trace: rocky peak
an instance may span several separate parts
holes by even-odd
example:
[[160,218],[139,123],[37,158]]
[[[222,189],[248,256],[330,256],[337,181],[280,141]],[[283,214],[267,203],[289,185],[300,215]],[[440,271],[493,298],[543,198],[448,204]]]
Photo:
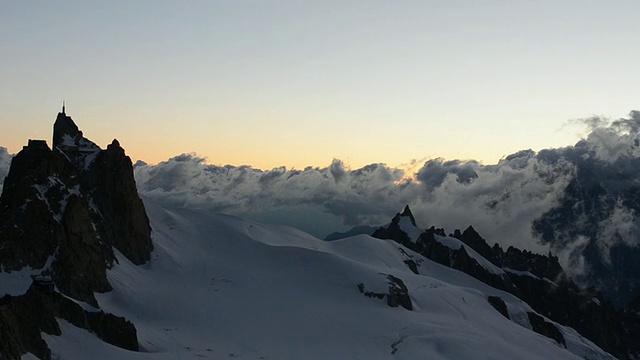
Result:
[[47,345],[39,335],[43,332],[55,335],[61,334],[56,318],[63,318],[75,325],[89,330],[104,341],[131,350],[138,350],[138,345],[135,327],[123,318],[101,312],[85,311],[69,297],[87,303],[96,308],[100,307],[93,293],[111,291],[106,273],[115,260],[115,250],[119,251],[133,263],[141,264],[149,260],[152,247],[149,222],[143,203],[137,194],[131,161],[116,139],[104,151],[85,137],[64,110],[56,117],[52,148],[43,140],[31,140],[12,160],[0,198],[0,271],[10,272],[27,267],[40,271],[38,278],[48,278],[47,292],[35,291],[36,281],[25,295],[17,296],[5,296],[0,299],[0,358],[18,358],[27,351],[45,359],[52,357]]
[[402,213],[397,213],[393,218],[391,222],[387,228],[381,227],[374,231],[372,235],[374,237],[384,239],[392,239],[410,248],[411,248],[411,242],[415,240],[410,238],[409,234],[401,228],[400,223],[401,218],[405,217],[409,218],[413,227],[417,227],[415,219],[408,205],[406,205]]
[[57,116],[53,129],[53,142],[52,144],[54,148],[63,145],[68,142],[69,139],[74,140],[84,137],[82,133],[72,119],[63,112],[59,112]]
[[461,233],[457,228],[454,232],[454,236],[473,249],[485,258],[493,263],[498,266],[502,266],[500,259],[501,257],[496,255],[493,250],[475,229],[471,226],[470,226]]
[[417,225],[414,217],[409,207],[409,205],[406,205],[403,211],[400,215],[400,216],[405,217],[409,217],[410,220],[414,227],[417,227]]
[[66,295],[96,305],[93,292],[103,292],[111,289],[106,277],[106,270],[115,261],[114,248],[119,251],[136,265],[149,261],[152,246],[149,223],[144,206],[137,193],[131,161],[116,139],[103,151],[96,144],[85,138],[74,122],[63,110],[57,117],[54,125],[53,148],[49,148],[45,140],[31,140],[13,159],[0,198],[0,268],[6,271],[18,270],[26,266],[51,274],[58,289]]
[[[491,286],[511,293],[525,301],[536,311],[559,323],[572,327],[604,349],[621,358],[628,358],[629,344],[634,342],[624,342],[624,331],[620,325],[617,314],[610,303],[598,298],[598,294],[591,289],[580,289],[567,278],[556,257],[541,255],[511,247],[505,253],[499,245],[491,247],[471,225],[465,231],[455,230],[452,236],[464,243],[457,249],[439,241],[437,237],[446,237],[444,229],[437,229],[433,226],[422,233],[415,242],[407,241],[407,234],[400,229],[398,224],[402,216],[409,216],[410,212],[407,206],[402,214],[398,213],[387,228],[381,227],[372,234],[373,237],[393,240],[440,264],[462,271]],[[503,270],[502,274],[494,274],[478,262],[478,258],[472,257],[466,247],[472,249],[482,257]],[[537,321],[533,330],[561,342],[554,332],[549,332],[544,322],[539,321],[538,316],[530,322]],[[627,319],[635,322],[634,313],[629,312]]]
[[84,137],[82,133],[72,119],[62,111],[57,117],[53,127],[53,139],[52,148],[63,152],[76,166],[77,171],[82,172],[88,169],[101,149],[98,145]]

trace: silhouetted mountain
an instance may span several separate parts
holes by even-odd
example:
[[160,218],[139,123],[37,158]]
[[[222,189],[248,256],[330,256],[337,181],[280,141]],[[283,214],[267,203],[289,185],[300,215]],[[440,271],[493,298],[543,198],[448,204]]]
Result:
[[[13,335],[8,343],[0,340],[0,352],[12,359],[17,353],[29,351],[47,359],[46,346],[39,337],[40,330],[50,334],[59,333],[54,317],[61,317],[99,333],[103,326],[114,331],[120,325],[94,324],[103,320],[83,310],[61,294],[97,307],[94,292],[107,292],[112,288],[105,273],[116,261],[114,250],[119,251],[133,263],[141,264],[149,260],[152,248],[149,221],[143,204],[137,193],[131,162],[115,139],[104,151],[83,136],[71,118],[62,111],[58,115],[54,125],[53,148],[49,148],[45,140],[32,140],[13,158],[0,198],[0,267],[5,273],[30,269],[60,292],[30,290],[23,296],[4,296],[0,302],[2,308],[0,324],[22,330]],[[133,325],[122,325],[131,328],[128,332],[130,348],[138,349]],[[33,321],[22,321],[29,312]],[[0,327],[4,339],[6,328]]]

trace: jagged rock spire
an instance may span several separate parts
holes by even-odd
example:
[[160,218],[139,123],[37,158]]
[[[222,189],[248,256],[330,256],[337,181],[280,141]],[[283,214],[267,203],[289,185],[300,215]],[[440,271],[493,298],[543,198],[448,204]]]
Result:
[[414,217],[409,207],[409,205],[406,205],[403,211],[400,215],[404,217],[409,217],[412,224],[417,227],[417,225]]
[[79,134],[80,138],[82,135],[77,126],[70,117],[66,115],[65,111],[65,107],[63,104],[62,112],[58,113],[56,120],[54,124],[53,131],[52,148],[60,146],[63,142],[64,136],[67,135],[71,138],[75,140]]
[[[137,193],[131,161],[116,140],[104,150],[84,137],[72,119],[64,113],[59,112],[54,125],[53,146],[50,150],[45,142],[31,140],[28,146],[14,157],[0,197],[0,269],[19,270],[25,266],[51,272],[57,288],[66,295],[93,305],[98,305],[93,293],[107,291],[111,288],[106,277],[106,269],[115,261],[114,248],[135,264],[141,264],[149,260],[152,247],[149,223],[144,206]],[[53,256],[53,263],[47,262]]]

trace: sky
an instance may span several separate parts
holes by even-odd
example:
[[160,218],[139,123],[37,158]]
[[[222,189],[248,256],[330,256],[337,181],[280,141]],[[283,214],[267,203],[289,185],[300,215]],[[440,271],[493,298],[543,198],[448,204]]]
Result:
[[637,1],[213,1],[68,1],[48,2],[27,0],[0,2],[0,128],[0,144],[14,154],[31,138],[50,139],[51,126],[64,99],[69,114],[89,138],[104,147],[117,137],[134,161],[140,159],[153,164],[184,153],[195,153],[211,164],[250,165],[257,168],[329,166],[335,158],[354,168],[380,162],[395,167],[427,159],[474,159],[489,165],[523,148],[541,149],[574,144],[584,129],[570,125],[572,120],[596,115],[617,119],[637,108],[640,78],[637,16],[640,6]]

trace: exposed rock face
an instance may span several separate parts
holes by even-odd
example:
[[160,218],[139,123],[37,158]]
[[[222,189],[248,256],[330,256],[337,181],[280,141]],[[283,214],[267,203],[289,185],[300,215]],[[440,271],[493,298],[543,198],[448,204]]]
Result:
[[134,351],[138,350],[137,332],[134,326],[126,319],[102,312],[87,312],[74,302],[59,293],[46,291],[34,283],[24,295],[18,296],[6,296],[0,299],[0,329],[3,335],[0,339],[0,353],[9,359],[19,359],[22,354],[29,352],[42,359],[51,359],[51,352],[41,336],[41,332],[53,335],[61,335],[61,330],[56,318],[63,319],[78,327],[86,329],[110,344]]
[[387,278],[389,287],[387,293],[381,292],[365,291],[365,286],[362,282],[357,285],[359,292],[370,298],[382,299],[386,298],[388,307],[398,307],[400,306],[408,310],[413,310],[412,302],[407,287],[401,279],[392,275],[387,275]]
[[510,319],[509,312],[508,314],[508,309],[505,303],[500,297],[494,296],[488,296],[488,301],[496,310],[502,314],[505,318]]
[[83,192],[89,193],[93,202],[98,207],[99,211],[97,224],[99,232],[103,238],[135,264],[141,264],[149,260],[152,247],[150,236],[149,220],[142,202],[138,195],[133,175],[132,162],[116,139],[105,150],[100,152],[97,156],[93,167],[94,171],[87,172],[83,177],[81,187],[86,184]]
[[413,310],[412,302],[409,295],[407,287],[401,279],[391,275],[388,275],[389,288],[389,292],[387,296],[387,304],[391,307],[396,307],[401,306],[408,310]]
[[[558,344],[564,346],[566,349],[566,342],[560,330],[552,323],[547,321],[541,316],[532,312],[527,312],[527,314],[532,330],[544,336],[554,339]],[[492,306],[506,318],[510,319],[507,306],[501,298],[496,296],[489,296],[488,301]]]
[[501,265],[500,259],[496,257],[493,250],[473,227],[469,226],[465,231],[461,233],[458,229],[455,230],[453,236],[472,248],[486,259],[499,266]]
[[[65,166],[66,162],[60,160],[61,154],[52,152],[44,142],[38,142],[29,140],[29,145],[14,157],[13,161],[0,198],[0,241],[3,246],[0,250],[0,264],[7,270],[18,270],[25,266],[30,266],[34,268],[42,268],[50,255],[54,253],[58,243],[55,236],[61,232],[59,218],[52,216],[52,211],[60,211],[60,201],[70,190],[56,177],[48,178],[50,173],[56,174],[71,170],[72,166]],[[51,191],[52,184],[61,185],[59,190]]]
[[558,260],[558,258],[549,253],[548,256],[536,254],[526,250],[521,250],[511,246],[505,252],[497,243],[491,248],[487,243],[473,227],[469,226],[464,232],[460,232],[457,228],[454,232],[453,236],[472,248],[486,259],[490,261],[497,266],[519,271],[529,272],[537,277],[553,280],[565,276],[565,274]]
[[[455,230],[453,236],[465,244],[456,250],[446,246],[437,240],[435,236],[445,236],[445,230],[432,227],[421,233],[418,239],[411,239],[398,225],[400,217],[411,212],[406,207],[402,214],[397,214],[388,227],[376,230],[372,236],[384,239],[391,239],[439,263],[462,271],[496,288],[507,291],[527,302],[533,309],[556,322],[573,328],[605,350],[622,359],[629,358],[629,347],[625,338],[629,339],[621,323],[621,315],[614,308],[611,303],[604,300],[601,295],[593,289],[581,289],[566,276],[556,257],[540,255],[510,247],[505,253],[499,245],[490,247],[482,237],[471,227],[462,232]],[[465,246],[467,246],[495,265],[505,270],[505,274],[496,274],[489,271],[470,255]],[[565,342],[550,327],[543,322],[538,321],[535,330],[546,336],[550,336],[561,344]],[[505,311],[497,301],[489,302],[500,311]],[[634,320],[633,312],[627,312],[628,321]]]
[[391,224],[387,228],[381,227],[374,232],[372,236],[383,239],[393,239],[402,244],[408,247],[410,247],[411,240],[407,234],[401,229],[399,223],[401,218],[405,217],[409,218],[414,227],[416,224],[415,219],[408,205],[404,209],[402,213],[397,213],[392,220]]
[[114,247],[135,264],[140,264],[149,260],[152,247],[150,232],[149,221],[143,204],[137,193],[131,161],[116,139],[104,150],[100,150],[94,143],[83,137],[81,132],[69,117],[60,113],[54,125],[54,140],[53,147],[61,150],[76,166],[81,194],[88,194],[88,198],[92,217],[97,227],[101,240],[107,244]]
[[527,312],[528,317],[531,325],[534,331],[548,337],[553,339],[559,344],[566,348],[566,343],[564,337],[555,325],[549,322],[545,321],[543,317],[537,314],[531,312]]
[[[28,266],[50,276],[61,293],[98,307],[94,293],[112,290],[105,273],[115,262],[114,248],[135,264],[141,264],[149,260],[152,249],[149,221],[143,204],[137,193],[130,159],[116,140],[104,150],[85,138],[72,119],[63,112],[58,114],[54,127],[53,145],[50,149],[44,140],[31,140],[13,159],[0,196],[0,271],[16,271]],[[58,308],[31,301],[29,293],[23,298],[5,300],[0,312],[0,354],[12,358],[19,351],[29,351],[42,358],[47,358],[46,348],[38,340],[40,331],[53,334],[60,331],[51,313],[60,314],[63,319],[67,307]],[[110,315],[84,314],[80,322],[74,309],[69,316],[70,322],[96,332],[102,338],[124,348],[137,349],[135,337],[126,336],[122,340],[109,324],[114,321]],[[38,321],[33,329],[27,329],[11,320],[16,317],[20,322],[33,320],[24,316],[36,316]],[[6,334],[18,325],[21,331],[12,337]]]
[[[623,321],[624,327],[627,332],[627,339],[640,339],[640,296],[632,302],[628,308],[623,311]],[[640,341],[630,342],[630,351],[633,356],[633,358],[638,359],[640,358]]]
[[30,140],[28,145],[14,157],[0,200],[0,263],[5,271],[18,270],[26,266],[53,273],[54,280],[61,292],[78,299],[96,305],[93,293],[111,290],[106,278],[106,270],[114,260],[113,248],[117,249],[137,265],[149,260],[152,247],[149,223],[143,204],[137,194],[130,160],[116,140],[105,151],[84,137],[70,117],[61,112],[55,121],[53,151],[42,141]]
[[101,292],[109,291],[111,288],[106,278],[106,265],[112,255],[109,251],[105,256],[104,246],[100,243],[88,210],[79,197],[75,195],[70,195],[67,206],[62,219],[62,230],[64,235],[60,236],[57,251],[57,256],[53,262],[53,277],[60,291],[72,297],[85,300],[93,305],[98,306],[92,294],[96,291]]

